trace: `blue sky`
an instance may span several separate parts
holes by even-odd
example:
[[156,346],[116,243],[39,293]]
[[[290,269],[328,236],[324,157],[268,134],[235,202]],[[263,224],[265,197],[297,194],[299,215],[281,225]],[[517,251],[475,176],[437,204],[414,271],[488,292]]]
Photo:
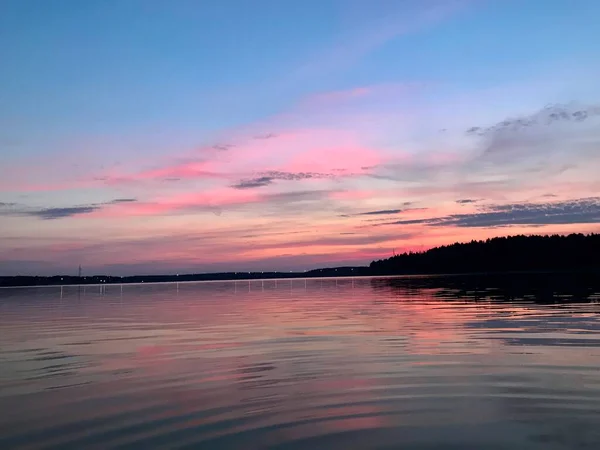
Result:
[[[598,195],[592,168],[597,168],[596,106],[598,102],[600,2],[590,0],[502,1],[469,0],[203,1],[62,1],[4,0],[0,5],[0,157],[0,203],[13,206],[0,210],[0,224],[10,239],[0,240],[1,269],[25,271],[72,270],[64,264],[81,254],[95,270],[108,269],[115,258],[98,247],[88,248],[91,240],[110,245],[141,245],[134,231],[145,222],[143,239],[159,248],[164,237],[215,233],[226,224],[231,237],[259,224],[266,229],[263,239],[249,247],[239,263],[198,258],[203,249],[227,244],[221,235],[212,242],[199,240],[190,251],[162,257],[159,250],[119,264],[119,270],[208,270],[236,265],[245,267],[304,268],[330,261],[361,262],[387,253],[390,248],[412,248],[417,240],[427,246],[465,237],[460,229],[448,225],[445,235],[424,226],[382,231],[382,227],[367,228],[357,219],[338,221],[350,212],[374,209],[386,210],[407,202],[443,215],[453,212],[447,192],[467,193],[466,183],[488,183],[472,197],[482,197],[478,212],[508,202],[577,201]],[[513,117],[536,117],[547,104],[558,104],[569,114],[588,110],[589,120],[535,128],[507,139],[505,134],[466,136],[466,128],[489,127]],[[296,240],[271,237],[275,230],[311,229],[310,224],[320,227],[332,243],[314,242],[309,233]],[[511,165],[481,159],[490,143],[511,142]],[[586,222],[547,224],[546,233],[597,229],[587,214]],[[260,177],[271,180],[244,193],[235,187]],[[339,244],[334,238],[341,232],[357,234],[356,242]],[[506,234],[516,230],[480,228],[476,235]],[[545,174],[535,186],[530,183],[533,169]],[[67,207],[55,218],[38,212]],[[542,143],[550,140],[555,148],[543,156]],[[277,219],[265,220],[263,210],[271,211]],[[282,205],[275,201],[285,195],[291,200]],[[119,197],[136,201],[110,203]],[[310,201],[297,193],[312,192]]]

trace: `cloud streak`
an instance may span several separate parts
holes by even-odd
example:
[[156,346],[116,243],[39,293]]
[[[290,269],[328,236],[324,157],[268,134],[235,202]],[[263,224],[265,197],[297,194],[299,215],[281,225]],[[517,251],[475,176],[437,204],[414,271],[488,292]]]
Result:
[[336,175],[311,172],[296,172],[298,173],[279,171],[268,171],[266,172],[262,172],[258,177],[242,180],[236,184],[232,185],[233,188],[238,189],[249,189],[267,186],[277,180],[290,181],[298,181],[312,179],[317,179],[334,178]]
[[[295,72],[290,81],[296,81],[305,77],[318,75],[350,66],[354,63],[378,48],[402,36],[417,32],[447,20],[466,6],[470,2],[461,0],[436,0],[427,2],[420,1],[409,5],[405,2],[390,2],[385,6],[373,7],[371,2],[356,3],[355,18],[359,20],[362,26],[358,27],[356,23],[348,23],[350,33],[346,33],[339,37],[339,41]],[[370,16],[369,25],[365,27],[364,24],[366,16]]]
[[521,158],[538,155],[547,156],[558,153],[564,153],[568,148],[571,153],[586,148],[589,144],[597,146],[600,141],[599,123],[600,111],[600,106],[579,106],[575,104],[558,104],[547,106],[532,114],[518,117],[510,117],[489,127],[472,127],[466,130],[467,135],[479,138],[483,147],[483,156],[491,157],[505,155],[509,153],[513,156]]
[[493,137],[501,133],[516,132],[529,128],[539,126],[552,126],[560,123],[583,122],[590,118],[600,115],[600,106],[577,107],[576,105],[570,105],[559,104],[555,105],[549,105],[543,108],[539,111],[531,115],[506,119],[490,127],[474,127],[470,128],[465,132],[469,135],[473,135],[485,137],[489,136]]
[[393,209],[389,210],[382,210],[370,211],[357,214],[357,215],[362,216],[383,215],[391,215],[400,213],[404,211],[405,210],[399,209]]
[[234,147],[236,146],[232,144],[216,144],[211,147],[214,149],[220,151],[225,151],[229,150]]
[[250,189],[262,187],[272,184],[274,178],[266,176],[261,176],[263,177],[259,177],[245,180],[241,180],[239,183],[232,185],[233,188],[238,189]]
[[20,205],[16,203],[6,204],[0,204],[0,206],[11,206],[11,209],[1,212],[2,215],[17,216],[29,216],[44,220],[54,220],[75,217],[75,216],[86,215],[99,211],[105,207],[112,205],[128,204],[137,202],[136,198],[119,198],[99,204],[81,205],[62,207],[34,208],[24,205]]
[[59,219],[76,216],[84,214],[88,214],[98,210],[102,207],[100,206],[76,206],[72,207],[52,208],[30,211],[25,214],[39,218],[43,220],[52,220]]
[[266,134],[258,135],[254,136],[254,139],[257,140],[265,140],[272,139],[277,137],[277,134],[272,133],[268,133]]
[[488,206],[484,211],[468,214],[457,214],[440,217],[397,221],[388,223],[388,225],[415,225],[420,224],[438,227],[446,226],[465,227],[493,227],[517,225],[552,225],[573,224],[600,223],[600,197],[595,197],[568,201],[551,203],[528,203]]
[[109,202],[106,203],[108,204],[113,204],[130,203],[137,202],[137,199],[135,198],[117,198],[119,199],[115,199]]

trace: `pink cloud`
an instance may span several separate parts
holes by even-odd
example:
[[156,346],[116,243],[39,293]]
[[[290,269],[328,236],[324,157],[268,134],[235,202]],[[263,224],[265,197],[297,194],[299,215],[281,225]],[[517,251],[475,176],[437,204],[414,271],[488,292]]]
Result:
[[[217,172],[219,167],[217,161],[213,160],[198,160],[197,158],[190,157],[188,161],[181,162],[177,160],[164,162],[162,166],[135,172],[123,173],[119,171],[109,171],[98,178],[103,180],[109,185],[116,186],[133,182],[148,181],[155,181],[185,179],[222,179],[228,177],[224,174]],[[196,152],[202,155],[202,149]]]
[[[190,151],[179,152],[174,159],[155,162],[153,167],[140,170],[124,170],[122,165],[117,164],[105,170],[81,175],[75,170],[68,173],[75,175],[70,181],[65,181],[65,173],[60,171],[60,178],[56,179],[46,167],[35,172],[26,166],[22,168],[22,174],[8,173],[0,183],[0,190],[17,192],[34,191],[67,190],[81,188],[126,188],[135,183],[168,180],[208,180],[226,186],[237,180],[265,170],[317,172],[339,175],[341,169],[347,172],[361,172],[363,167],[380,163],[386,158],[385,152],[373,145],[369,124],[380,124],[382,117],[370,117],[368,113],[361,112],[353,118],[302,113],[302,104],[334,103],[347,98],[377,98],[386,93],[405,90],[406,86],[387,85],[359,87],[343,91],[316,94],[284,114],[272,117],[262,123],[230,130],[221,134],[221,145],[209,145]],[[271,136],[269,139],[256,139],[257,135]],[[145,158],[140,164],[149,165]],[[56,165],[55,160],[47,166]],[[127,165],[132,168],[130,160]]]
[[352,146],[348,147],[342,146],[337,147],[331,147],[315,148],[302,153],[294,157],[284,168],[290,171],[310,171],[330,173],[335,173],[336,170],[343,170],[352,173],[360,173],[365,172],[364,167],[376,165],[381,161],[381,157],[376,150],[366,147]]
[[102,209],[82,217],[121,217],[145,215],[158,215],[176,212],[188,211],[195,208],[199,211],[204,209],[220,214],[220,207],[249,204],[258,202],[262,199],[258,192],[250,190],[238,190],[230,188],[217,188],[202,192],[182,193],[177,193],[168,196],[158,197],[152,201],[142,202],[137,202],[109,205]]
[[147,179],[176,178],[191,178],[214,177],[219,175],[212,172],[210,172],[210,167],[214,165],[209,162],[192,162],[188,163],[167,167],[149,170],[141,172],[135,175],[135,178],[144,180]]
[[231,154],[231,165],[241,168],[250,167],[258,171],[265,170],[271,170],[333,173],[334,169],[359,170],[361,166],[368,165],[380,160],[377,150],[366,146],[362,141],[361,136],[351,130],[322,128],[309,128],[305,129],[288,129],[277,133],[274,138],[263,141],[253,141],[245,144]]
[[[183,162],[168,163],[161,167],[125,174],[112,171],[98,178],[113,186],[126,185],[132,182],[171,179],[187,179],[194,180],[209,179],[226,186],[236,179],[248,178],[262,172],[277,171],[293,173],[302,172],[316,172],[336,176],[352,173],[364,172],[363,167],[380,163],[382,158],[379,150],[364,144],[360,135],[352,130],[319,128],[274,130],[269,139],[259,139],[250,135],[228,150],[211,154],[212,159],[194,160]],[[199,159],[204,149],[198,151]]]

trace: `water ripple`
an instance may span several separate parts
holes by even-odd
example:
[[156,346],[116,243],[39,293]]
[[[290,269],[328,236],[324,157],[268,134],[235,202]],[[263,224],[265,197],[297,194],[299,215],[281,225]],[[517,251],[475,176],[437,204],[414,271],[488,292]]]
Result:
[[585,449],[600,448],[600,306],[595,301],[600,290],[588,289],[589,297],[577,299],[567,293],[556,293],[565,302],[538,302],[534,294],[507,295],[493,285],[469,287],[464,279],[419,278],[298,280],[172,284],[143,286],[107,286],[103,289],[74,287],[1,290],[0,448],[146,449],[155,448],[306,448]]

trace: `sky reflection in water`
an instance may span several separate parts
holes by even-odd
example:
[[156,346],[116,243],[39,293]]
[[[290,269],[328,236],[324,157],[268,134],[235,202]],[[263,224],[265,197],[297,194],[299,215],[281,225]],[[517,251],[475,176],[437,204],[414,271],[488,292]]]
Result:
[[[600,416],[600,323],[599,289],[593,278],[551,285],[563,290],[551,303],[541,285],[541,278],[513,275],[509,280],[456,277],[296,280],[89,287],[25,289],[0,290],[1,363],[0,380],[0,447],[5,448],[398,448],[519,448],[544,449],[599,448],[600,434],[596,425]],[[582,296],[581,282],[588,284]]]

